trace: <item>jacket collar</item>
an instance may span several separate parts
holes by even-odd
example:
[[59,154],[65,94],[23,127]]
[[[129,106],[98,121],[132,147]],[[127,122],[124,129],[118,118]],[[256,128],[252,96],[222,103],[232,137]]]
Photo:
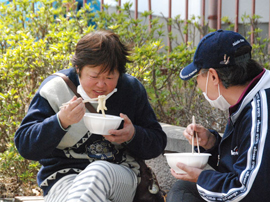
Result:
[[270,88],[270,81],[269,83],[270,77],[270,71],[264,69],[260,74],[253,79],[244,91],[236,104],[230,107],[229,112],[231,116],[231,120],[233,123],[234,124],[240,114],[246,105],[253,99],[257,92],[263,89],[265,89]]

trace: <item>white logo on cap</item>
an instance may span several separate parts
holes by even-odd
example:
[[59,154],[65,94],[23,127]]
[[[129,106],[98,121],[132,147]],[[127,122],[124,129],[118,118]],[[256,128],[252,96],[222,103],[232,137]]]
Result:
[[235,46],[240,43],[246,41],[244,39],[240,39],[234,42],[233,43],[232,45]]
[[186,76],[182,74],[183,69],[180,73],[180,77],[184,79],[189,77],[195,74],[198,70],[196,69],[187,75]]
[[229,56],[226,60],[226,54],[224,54],[224,64],[228,64],[229,62],[230,57]]

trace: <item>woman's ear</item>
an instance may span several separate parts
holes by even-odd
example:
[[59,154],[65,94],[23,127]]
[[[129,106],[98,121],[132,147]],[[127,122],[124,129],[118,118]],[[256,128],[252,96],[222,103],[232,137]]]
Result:
[[211,81],[214,85],[218,85],[220,81],[220,79],[215,69],[213,68],[209,68],[209,81]]
[[75,66],[76,72],[79,76],[79,68],[76,66],[78,65]]

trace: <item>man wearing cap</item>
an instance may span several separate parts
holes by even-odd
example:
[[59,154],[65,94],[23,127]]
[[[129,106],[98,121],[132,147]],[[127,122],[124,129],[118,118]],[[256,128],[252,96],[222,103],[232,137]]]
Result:
[[255,60],[251,59],[251,47],[244,37],[235,32],[229,31],[218,30],[207,35],[201,40],[194,55],[193,62],[180,71],[180,79],[187,80],[197,75],[197,79],[198,87],[202,90],[205,97],[213,107],[223,110],[229,110],[229,117],[225,132],[222,138],[216,131],[209,129],[209,130],[198,124],[192,124],[188,125],[184,132],[184,135],[190,143],[195,130],[198,135],[201,152],[206,152],[212,154],[208,162],[215,170],[203,170],[191,167],[178,163],[178,167],[186,172],[186,174],[177,174],[171,169],[172,175],[179,180],[174,184],[167,197],[167,202],[180,202],[215,201],[247,201],[249,202],[258,201],[262,202],[269,201],[269,189],[268,184],[270,181],[270,131],[268,128],[270,124],[270,72],[259,65]]

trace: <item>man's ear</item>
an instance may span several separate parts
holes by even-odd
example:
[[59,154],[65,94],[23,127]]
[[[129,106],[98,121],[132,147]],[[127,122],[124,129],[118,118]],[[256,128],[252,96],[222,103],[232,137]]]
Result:
[[220,79],[215,69],[213,68],[209,68],[209,81],[211,81],[214,85],[218,85],[220,81]]

